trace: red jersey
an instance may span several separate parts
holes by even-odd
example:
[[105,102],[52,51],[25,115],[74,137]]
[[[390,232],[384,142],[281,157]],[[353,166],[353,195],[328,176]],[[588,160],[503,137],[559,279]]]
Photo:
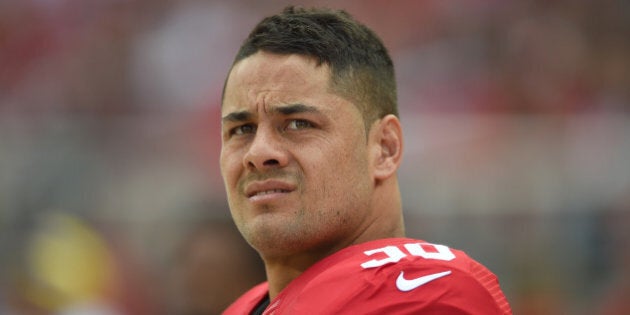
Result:
[[[482,315],[503,314],[512,314],[510,307],[500,288],[496,276],[483,266],[468,256],[464,252],[443,246],[406,238],[396,238],[372,241],[348,247],[337,252],[316,263],[291,282],[270,303],[263,315],[282,314],[477,314]],[[225,310],[224,315],[242,314],[250,314],[254,309],[268,294],[268,284],[263,282],[246,293]]]

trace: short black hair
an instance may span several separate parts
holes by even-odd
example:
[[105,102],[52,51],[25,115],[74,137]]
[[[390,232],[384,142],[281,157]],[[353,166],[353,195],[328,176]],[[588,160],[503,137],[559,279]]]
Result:
[[326,64],[331,68],[331,87],[334,92],[351,101],[361,110],[367,130],[372,122],[390,113],[398,116],[396,84],[393,63],[386,48],[376,34],[345,11],[325,8],[306,8],[288,6],[281,13],[267,17],[257,24],[241,46],[235,58],[233,65],[259,51],[281,54],[298,54],[315,58],[319,65]]

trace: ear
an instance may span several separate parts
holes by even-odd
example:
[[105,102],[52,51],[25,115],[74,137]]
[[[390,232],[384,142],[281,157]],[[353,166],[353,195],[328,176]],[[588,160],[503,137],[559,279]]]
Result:
[[390,114],[377,121],[372,127],[371,134],[374,155],[374,159],[373,163],[375,180],[382,181],[394,175],[400,165],[402,158],[403,145],[402,130],[399,119],[394,115]]

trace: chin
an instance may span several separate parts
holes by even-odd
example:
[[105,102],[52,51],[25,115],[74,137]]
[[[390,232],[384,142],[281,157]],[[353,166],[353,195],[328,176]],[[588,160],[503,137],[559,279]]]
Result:
[[274,220],[272,223],[267,220],[261,220],[257,222],[250,222],[244,234],[244,236],[251,245],[260,253],[266,255],[286,255],[292,252],[298,251],[305,246],[305,240],[308,240],[308,235],[305,234],[303,229],[296,228],[296,224],[287,223],[283,220]]

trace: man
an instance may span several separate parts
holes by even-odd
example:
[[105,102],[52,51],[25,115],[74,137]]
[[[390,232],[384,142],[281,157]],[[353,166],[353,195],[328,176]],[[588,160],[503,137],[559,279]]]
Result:
[[393,64],[383,44],[373,32],[344,12],[325,9],[301,9],[288,7],[280,14],[266,18],[257,25],[238,52],[225,84],[222,107],[222,147],[220,163],[232,216],[241,234],[263,259],[268,281],[250,290],[227,309],[226,314],[512,314],[494,275],[460,251],[404,237],[401,200],[396,172],[401,162],[403,143],[401,127],[398,115]]

